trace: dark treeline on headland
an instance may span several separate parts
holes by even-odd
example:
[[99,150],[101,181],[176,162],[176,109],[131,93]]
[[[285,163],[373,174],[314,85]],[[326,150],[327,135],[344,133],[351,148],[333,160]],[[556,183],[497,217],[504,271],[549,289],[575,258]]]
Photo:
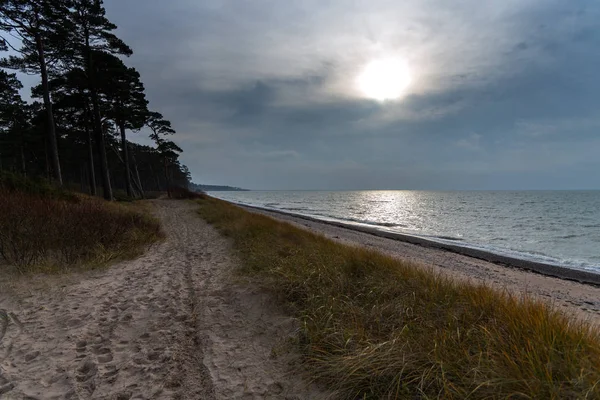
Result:
[[[139,72],[123,62],[133,51],[113,33],[117,27],[106,18],[102,0],[0,0],[0,51],[5,52],[0,64],[0,119],[0,170],[9,171],[31,177],[44,177],[61,186],[65,184],[111,200],[115,189],[122,190],[130,197],[143,197],[144,191],[169,191],[170,187],[187,185],[190,180],[189,170],[177,160],[182,151],[170,138],[175,132],[170,122],[159,113],[150,109]],[[10,71],[18,71],[40,77],[40,84],[32,88],[33,103],[22,101],[19,91],[23,87],[16,74]],[[144,146],[127,141],[127,134],[143,130],[148,131],[155,146]]]
[[243,189],[243,188],[221,185],[210,185],[198,184],[190,183],[189,188],[191,189],[190,190],[206,192],[213,191],[248,191],[248,189]]

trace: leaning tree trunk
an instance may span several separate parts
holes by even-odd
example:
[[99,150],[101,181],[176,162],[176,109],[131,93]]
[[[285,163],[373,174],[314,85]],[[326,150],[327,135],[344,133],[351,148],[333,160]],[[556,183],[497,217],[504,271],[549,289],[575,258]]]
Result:
[[102,124],[96,82],[93,59],[89,42],[89,35],[86,31],[87,72],[88,83],[92,100],[93,122],[93,131],[100,163],[100,168],[103,190],[103,195],[105,199],[111,201],[113,198],[108,166],[106,151],[104,134],[102,130]]
[[122,152],[123,162],[125,166],[126,188],[127,196],[131,198],[132,196],[132,187],[130,165],[129,160],[128,147],[126,139],[125,126],[124,122],[120,121],[118,123],[120,131],[121,136],[122,148]]
[[44,48],[42,40],[38,33],[35,38],[42,81],[43,97],[44,104],[47,116],[47,128],[48,146],[50,162],[52,169],[53,179],[62,187],[62,177],[58,149],[55,125],[52,104],[50,97],[50,91],[48,77],[47,67],[45,59]]
[[137,181],[137,185],[142,199],[145,199],[145,195],[140,177],[137,161],[135,155],[135,151],[132,155],[132,158],[134,166]]
[[85,105],[85,123],[86,145],[88,153],[88,165],[89,165],[87,177],[91,196],[96,196],[97,192],[96,184],[95,167],[94,159],[93,144],[90,129],[90,115],[89,104],[86,98]]

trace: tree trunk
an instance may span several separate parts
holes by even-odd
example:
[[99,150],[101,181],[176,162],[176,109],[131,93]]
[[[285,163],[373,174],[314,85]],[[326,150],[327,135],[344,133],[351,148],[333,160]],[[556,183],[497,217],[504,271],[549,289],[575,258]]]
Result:
[[135,155],[135,151],[132,155],[133,162],[137,180],[137,185],[142,199],[145,199],[145,195],[139,173],[137,161]]
[[58,150],[56,132],[49,86],[47,68],[45,58],[43,42],[39,34],[36,34],[35,38],[38,55],[38,59],[40,66],[40,70],[42,82],[43,96],[44,105],[46,110],[47,118],[47,131],[49,156],[54,180],[61,186],[63,185]]
[[107,159],[104,134],[102,130],[102,126],[97,89],[96,85],[93,58],[89,42],[89,32],[86,31],[86,50],[85,48],[87,58],[86,62],[88,82],[92,100],[93,120],[93,128],[94,138],[96,142],[98,157],[100,161],[100,168],[103,190],[103,195],[105,199],[111,201],[113,198]]
[[[138,184],[134,176],[133,177],[133,172],[130,171],[130,180],[136,187],[134,188],[132,184],[132,194],[137,196],[136,189],[139,193],[140,197],[143,197],[143,192],[141,188],[141,183],[139,186]],[[113,146],[111,146],[111,148],[118,159],[123,165],[125,165],[124,160],[121,153]]]
[[129,160],[128,147],[126,139],[125,124],[120,120],[118,124],[120,130],[122,146],[122,152],[123,162],[125,167],[126,187],[127,196],[131,198],[132,196],[132,189],[131,174]]
[[80,165],[80,189],[81,193],[85,193],[86,192],[85,187],[85,181],[87,180],[86,175],[86,169],[85,163]]
[[24,146],[22,142],[21,141],[20,149],[21,169],[22,175],[27,178],[26,158],[25,157]]
[[167,193],[169,198],[171,198],[171,188],[168,170],[168,166],[167,157],[164,157],[164,170],[166,182],[166,187]]
[[44,143],[45,166],[46,168],[46,175],[48,182],[51,182],[52,178],[51,177],[51,170],[48,152],[48,147],[47,138],[45,138]]
[[161,191],[161,187],[159,174],[157,174],[154,170],[152,166],[152,164],[148,164],[151,174],[154,177],[156,186],[156,191],[160,192]]
[[145,198],[143,191],[140,184],[139,183],[132,174],[133,189],[134,189],[136,196],[138,196],[143,199],[144,198]]
[[90,190],[90,195],[95,197],[97,193],[96,184],[95,169],[94,164],[93,145],[92,141],[91,134],[89,127],[89,122],[86,121],[85,128],[86,132],[86,136],[88,155],[88,172],[87,176]]
[[92,197],[97,195],[95,168],[93,147],[93,143],[90,130],[90,125],[91,115],[89,107],[89,103],[86,98],[84,108],[86,109],[84,110],[86,142],[88,154],[88,170],[87,176],[90,194]]

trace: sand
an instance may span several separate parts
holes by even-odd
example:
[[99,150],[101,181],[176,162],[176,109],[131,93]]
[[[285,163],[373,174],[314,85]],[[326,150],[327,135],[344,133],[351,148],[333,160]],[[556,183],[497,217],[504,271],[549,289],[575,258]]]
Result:
[[[191,202],[159,200],[152,202],[167,234],[166,241],[151,247],[141,258],[116,264],[102,270],[58,276],[10,277],[0,275],[0,399],[321,399],[332,395],[308,383],[299,367],[299,358],[290,339],[296,335],[298,323],[283,312],[268,294],[243,281],[233,272],[241,263],[233,254],[230,242],[197,216]],[[513,268],[442,249],[420,245],[295,216],[252,209],[259,212],[326,236],[341,243],[375,249],[461,280],[487,284],[519,294],[525,293],[548,301],[572,315],[595,324],[600,322],[600,287],[547,276],[518,268]]]
[[284,314],[265,293],[239,280],[232,272],[240,263],[232,254],[230,243],[197,216],[191,202],[159,200],[153,203],[168,237],[164,242],[152,246],[146,254],[136,260],[118,263],[106,269],[69,275],[14,278],[0,277],[0,398],[8,399],[319,399],[327,395],[305,381],[298,371],[298,359],[289,340],[296,332],[297,322]]
[[[574,271],[559,271],[566,279],[549,276],[546,272],[554,273],[553,269],[535,271],[537,266],[502,257],[502,264],[492,262],[446,249],[401,235],[383,235],[375,230],[352,227],[344,224],[330,223],[277,211],[277,212],[251,207],[244,207],[249,211],[258,213],[291,223],[299,227],[325,236],[333,240],[350,245],[374,249],[392,256],[447,275],[454,279],[485,284],[519,295],[524,294],[541,299],[571,315],[593,324],[600,324],[600,286],[596,284],[582,283],[577,281],[597,280],[600,276],[592,277],[587,274]],[[482,257],[489,256],[482,253]]]

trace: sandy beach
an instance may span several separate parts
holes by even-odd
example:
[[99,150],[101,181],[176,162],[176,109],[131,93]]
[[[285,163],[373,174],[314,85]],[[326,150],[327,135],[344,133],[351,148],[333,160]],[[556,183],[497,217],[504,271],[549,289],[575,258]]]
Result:
[[264,293],[242,282],[232,274],[238,262],[232,255],[229,242],[197,216],[194,204],[180,201],[154,201],[156,212],[162,223],[168,238],[138,259],[119,263],[102,270],[68,275],[1,278],[0,285],[0,398],[5,399],[260,399],[304,399],[325,397],[317,389],[306,383],[291,366],[298,363],[287,339],[296,331],[296,322],[281,312]]
[[[320,399],[331,395],[310,384],[298,369],[298,356],[289,340],[297,332],[297,322],[285,314],[266,293],[243,281],[232,272],[241,264],[233,255],[230,242],[197,216],[193,203],[159,200],[152,203],[167,235],[167,240],[151,247],[146,254],[136,260],[121,262],[101,270],[65,275],[3,278],[0,282],[0,398],[5,399],[264,399]],[[595,324],[600,322],[600,287],[557,278],[501,265],[445,250],[406,242],[317,221],[264,210],[251,209],[347,244],[375,249],[462,280],[491,285],[514,293],[531,295],[552,303],[566,312]]]
[[[468,249],[445,249],[434,243],[403,235],[389,234],[369,228],[355,227],[344,224],[320,221],[313,218],[251,207],[243,207],[250,211],[263,214],[287,222],[345,244],[370,248],[422,266],[431,268],[452,278],[490,285],[502,290],[507,290],[512,293],[530,295],[548,302],[570,314],[594,324],[600,324],[600,288],[597,284],[600,275],[570,270],[556,269],[550,266],[502,257],[497,257],[497,262],[488,261],[468,255],[456,253]],[[479,254],[475,251],[475,255],[492,259],[496,257],[491,254]]]

